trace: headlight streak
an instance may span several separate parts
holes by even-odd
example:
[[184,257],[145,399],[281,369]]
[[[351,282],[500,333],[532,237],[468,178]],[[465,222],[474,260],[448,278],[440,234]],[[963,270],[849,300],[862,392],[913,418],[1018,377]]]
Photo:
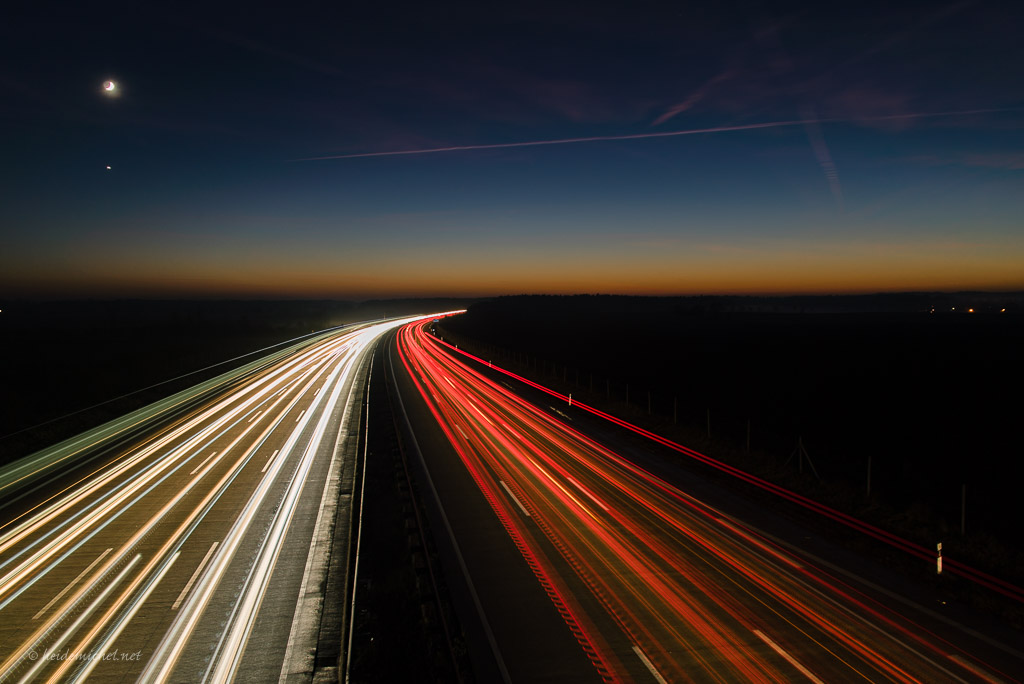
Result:
[[[277,460],[261,480],[226,537],[196,584],[191,595],[186,601],[177,617],[154,654],[141,678],[142,681],[160,681],[168,677],[185,647],[190,636],[231,561],[254,516],[306,426],[308,420],[293,430],[281,450],[282,457]],[[287,408],[281,416],[289,412]],[[310,380],[309,386],[316,381]],[[301,390],[296,396],[302,396]]]
[[[362,356],[363,347],[351,352],[353,361],[340,365],[326,383],[333,388],[317,423],[312,439],[308,442],[297,468],[291,478],[284,498],[277,508],[272,525],[257,554],[258,560],[246,579],[244,594],[237,603],[229,623],[231,627],[216,651],[204,681],[229,682],[235,677],[257,614],[262,603],[285,536],[315,457],[325,434],[329,427],[342,390]],[[307,423],[317,410],[317,404],[326,394],[315,393],[316,400],[307,414]],[[353,384],[348,400],[357,388]],[[265,481],[274,478],[273,472]]]
[[80,580],[84,577],[114,549],[110,547],[103,552],[59,593],[54,597],[34,615],[32,619],[35,620],[42,616],[54,604],[62,598],[65,594],[76,586]]
[[[121,633],[153,591],[178,559],[181,551],[174,553],[166,560],[155,574],[150,576],[145,572],[141,573],[130,586],[126,588],[113,607],[108,609],[105,619],[100,621],[92,630],[81,639],[77,652],[84,652],[84,647],[92,642],[109,624],[113,616],[123,604],[128,603],[124,613],[108,630],[102,641],[93,647],[91,655],[107,651],[109,646]],[[48,680],[49,684],[55,684],[63,679],[63,674],[77,661],[69,659],[64,661]],[[86,678],[99,661],[96,657],[87,660],[87,665],[75,674],[71,681],[77,681]],[[128,600],[140,585],[144,589],[129,602]]]
[[[130,509],[133,505],[151,492],[184,465],[185,461],[177,462],[181,457],[186,455],[222,423],[215,422],[202,430],[182,446],[174,450],[140,475],[130,480],[112,493],[113,495],[100,506],[88,509],[89,514],[17,567],[0,580],[0,595],[16,586],[17,582],[28,575],[94,524],[99,523],[96,529],[40,572],[0,603],[0,611],[35,582],[44,576],[75,550]],[[221,457],[209,465],[181,494],[187,493],[203,475],[218,464],[227,454],[256,425],[249,425],[244,432],[221,452]],[[235,417],[257,399],[258,395],[227,413],[220,421],[225,422]],[[221,434],[242,421],[243,415],[222,430]],[[159,519],[153,519],[147,527],[152,527]],[[139,492],[129,503],[125,504],[129,497]],[[138,492],[148,484],[148,488]],[[52,518],[52,514],[44,517]]]
[[[105,575],[116,565],[121,557],[129,553],[134,546],[188,494],[218,462],[208,464],[200,474],[192,479],[154,516],[138,530],[104,566],[91,577],[84,587],[70,597],[54,614],[47,623],[43,625],[13,654],[0,667],[0,679],[4,678],[30,650],[37,648],[39,642],[59,620],[81,601],[85,599],[92,588],[100,583]],[[234,466],[181,525],[171,537],[171,542],[165,545],[164,550],[178,538],[182,538],[194,527],[191,523],[201,517],[224,491],[251,456],[252,448],[237,460]],[[224,452],[225,453],[247,433],[256,426],[251,424]],[[301,397],[301,392],[291,402],[282,415]],[[61,560],[72,552],[73,548],[62,556]],[[160,483],[150,486],[150,491]],[[285,400],[283,395],[277,402]],[[268,433],[273,426],[267,428]],[[84,539],[76,548],[84,543]],[[184,466],[184,461],[178,467]]]
[[[97,556],[51,599],[34,590],[30,600],[32,621],[55,609],[18,647],[9,641],[0,651],[0,682],[16,676],[33,679],[49,667],[51,680],[89,676],[98,661],[91,657],[117,640],[181,555],[184,543],[276,429],[285,431],[289,445],[270,472],[260,475],[256,485],[280,479],[288,454],[329,395],[331,407],[337,403],[341,386],[353,366],[381,333],[413,319],[406,318],[331,336],[272,364],[262,361],[251,364],[259,369],[243,382],[236,379],[230,394],[158,431],[157,436],[121,455],[0,527],[0,568],[9,568],[0,582],[1,608],[6,607],[45,575],[101,533],[109,537],[108,526],[143,499],[150,502],[138,526]],[[310,459],[293,474],[287,516],[280,511],[273,538],[263,540],[263,580],[268,580],[315,449],[309,446]],[[72,674],[68,669],[81,662],[44,660],[33,663],[28,674],[19,673],[29,653],[52,650],[77,639],[75,653],[89,656],[87,665]],[[177,510],[192,491],[200,492],[200,500],[175,514],[180,521],[161,529],[157,548],[147,540],[172,510]],[[312,398],[312,404],[299,410],[300,422],[281,424],[299,401]],[[12,468],[0,469],[0,481],[18,482],[8,474],[25,470],[19,462]],[[249,443],[224,473],[223,463],[245,439]],[[321,438],[331,411],[319,415],[316,439]],[[245,607],[250,627],[260,606],[258,600]],[[155,548],[148,562],[140,566],[143,555],[133,549]],[[216,482],[200,485],[214,469],[223,473]],[[115,599],[110,596],[134,572],[133,578]],[[219,443],[229,432],[241,430],[227,445]],[[244,638],[237,642],[236,663],[245,646]],[[184,484],[167,490],[172,475]],[[88,624],[89,629],[76,638],[75,633]]]
[[[241,541],[249,531],[256,512],[263,506],[273,484],[278,481],[287,461],[315,416],[320,413],[315,429],[294,469],[284,496],[277,508],[270,528],[262,539],[259,548],[239,591],[240,595],[232,607],[231,614],[204,675],[203,681],[229,681],[235,676],[270,579],[304,482],[344,385],[356,366],[379,336],[410,319],[400,319],[359,331],[359,338],[351,341],[345,357],[322,386],[332,386],[331,392],[317,392],[310,407],[290,434],[276,459],[272,457],[267,471],[222,543],[200,576],[140,677],[143,682],[165,681],[171,676],[190,638],[235,558]],[[316,380],[312,380],[299,393],[304,395]],[[321,412],[320,405],[327,404]]]
[[[785,550],[620,457],[449,356],[453,348],[427,335],[420,324],[401,329],[398,349],[411,378],[489,504],[544,586],[561,585],[524,522],[532,520],[591,590],[616,625],[628,635],[645,668],[669,680],[690,680],[695,669],[717,680],[784,681],[799,672],[813,679],[828,672],[832,677],[885,678],[893,681],[964,680],[947,666],[956,647],[846,585],[799,560]],[[587,630],[582,637],[570,623],[582,645],[597,650],[596,665],[606,679],[630,679],[638,670],[603,651],[600,635]],[[796,649],[781,636],[767,637],[775,627],[800,636],[804,645]],[[571,596],[551,597],[562,600],[579,609]]]
[[[67,512],[81,506],[85,499],[111,484],[115,478],[154,455],[156,451],[192,430],[195,426],[220,411],[239,396],[235,396],[209,409],[186,424],[126,459],[121,460],[104,472],[103,467],[90,475],[84,486],[77,490],[68,491],[47,508],[40,510],[17,526],[0,536],[0,555],[12,546],[51,521],[67,517]],[[156,465],[167,467],[163,461],[185,453],[217,427],[218,423],[214,423],[181,446],[173,450]],[[101,502],[102,498],[91,506],[87,506],[67,520],[73,520],[84,515],[94,506]],[[215,437],[201,447],[206,448],[232,426],[228,425]],[[22,554],[16,554],[0,563],[1,569]],[[62,528],[63,524],[55,527],[49,534],[41,536],[37,543]],[[0,596],[6,584],[5,579],[0,579]],[[113,490],[103,497],[114,495]],[[221,423],[232,415],[228,413]],[[266,380],[274,379],[272,374]]]
[[[49,647],[49,653],[58,650],[75,630],[93,613],[106,597],[110,593],[123,581],[136,563],[141,559],[141,555],[136,555],[121,571],[85,609],[60,637]],[[48,663],[44,653],[44,657],[36,659],[34,664],[26,675],[21,678],[20,683],[29,682],[35,679],[36,673]],[[0,675],[6,677],[6,671]]]
[[[0,554],[23,537],[25,530],[29,531],[66,514],[88,496],[108,485],[109,481],[153,455],[159,449],[193,430],[199,424],[223,410],[248,392],[255,392],[253,398],[219,420],[221,424],[257,399],[261,398],[265,392],[258,392],[260,385],[273,381],[275,377],[289,371],[293,365],[298,369],[308,365],[307,356],[303,355],[290,364],[285,365],[216,405],[207,409],[189,421],[146,447],[141,448],[126,458],[118,459],[114,465],[99,469],[79,482],[86,482],[85,486],[78,490],[68,488],[63,491],[61,497],[51,497],[52,505],[40,511],[41,505],[34,508],[36,514],[0,536]],[[171,455],[175,455],[192,447],[217,427],[216,421],[181,446],[172,450]],[[232,426],[228,425],[215,437],[199,449],[207,447]],[[0,568],[9,563],[9,559],[0,564]],[[20,517],[26,518],[32,511]],[[312,371],[307,369],[302,376]],[[105,477],[96,477],[102,473]],[[10,526],[10,521],[3,526]],[[275,396],[284,390],[279,390]]]
[[[152,678],[158,681],[168,676],[200,617],[229,562],[248,527],[254,513],[254,507],[261,503],[292,448],[299,438],[305,425],[304,423],[292,431],[281,450],[285,457],[279,460],[266,476],[261,478],[256,491],[208,565],[190,596],[185,602],[174,622],[148,664],[142,676],[143,681]],[[229,475],[237,472],[246,465],[255,448],[251,448],[237,464],[235,469]],[[293,407],[296,399],[293,400],[274,424],[266,428],[267,432],[280,423]],[[216,489],[218,496],[230,483],[226,474]],[[297,392],[296,398],[319,378],[314,377],[308,381],[307,387]],[[208,509],[212,502],[205,502],[204,509]],[[262,437],[257,443],[262,444]]]
[[[226,387],[251,374],[256,373],[331,336],[335,333],[324,333],[214,378],[72,438],[50,448],[36,453],[0,469],[0,493],[17,485],[24,486],[34,478],[62,463],[71,461],[83,452],[90,449],[110,438],[132,429],[148,421],[156,415],[172,412],[207,391]],[[3,506],[20,497],[9,496]]]

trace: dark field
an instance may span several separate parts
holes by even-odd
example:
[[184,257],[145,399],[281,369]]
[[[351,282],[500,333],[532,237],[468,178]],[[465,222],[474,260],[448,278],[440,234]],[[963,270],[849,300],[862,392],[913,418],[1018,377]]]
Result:
[[8,462],[260,357],[260,353],[235,358],[319,330],[349,322],[458,308],[466,303],[447,300],[396,300],[361,302],[333,301],[139,301],[77,302],[4,302],[0,318],[1,361],[0,374],[0,463]]
[[709,411],[713,441],[690,446],[745,454],[749,420],[752,458],[771,459],[779,468],[801,438],[823,482],[843,484],[865,503],[868,458],[872,468],[870,501],[884,503],[940,535],[959,536],[963,488],[966,484],[966,528],[969,535],[990,534],[1012,543],[1019,541],[1020,425],[1024,323],[1020,295],[921,295],[862,297],[741,298],[509,297],[474,304],[466,315],[446,321],[443,328],[510,364],[525,359],[532,371],[577,388],[579,399],[625,401],[628,386],[630,405],[651,418],[671,424],[675,410],[679,426],[706,437]]

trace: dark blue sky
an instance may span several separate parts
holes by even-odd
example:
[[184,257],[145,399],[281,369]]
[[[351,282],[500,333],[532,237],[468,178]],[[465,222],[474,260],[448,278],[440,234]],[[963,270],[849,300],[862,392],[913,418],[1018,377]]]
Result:
[[[1022,11],[1016,3],[673,3],[595,7],[582,3],[486,5],[482,3],[209,5],[150,6],[35,4],[10,14],[0,30],[2,173],[0,296],[364,296],[560,292],[819,292],[1024,287],[1024,60],[1020,43]],[[313,157],[740,127],[775,122],[786,125],[681,136],[309,161]],[[118,83],[117,98],[101,91],[107,78]]]

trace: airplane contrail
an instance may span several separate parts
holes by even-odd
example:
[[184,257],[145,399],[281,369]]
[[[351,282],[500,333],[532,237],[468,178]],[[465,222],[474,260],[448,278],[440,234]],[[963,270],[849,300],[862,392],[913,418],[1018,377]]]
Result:
[[837,169],[823,135],[816,114],[808,107],[803,114],[806,126],[806,131],[815,155],[825,175],[837,204],[838,209],[842,212],[844,203],[842,190]]
[[[805,119],[796,119],[747,124],[681,130],[605,136],[597,136],[502,143],[466,145],[432,148],[344,154],[293,159],[292,161],[312,161],[392,156],[402,156],[451,152],[567,144],[669,137],[796,126],[802,126],[807,123]],[[817,119],[817,123],[861,122],[941,117],[1014,111],[1015,108],[916,113],[863,117],[841,117]]]

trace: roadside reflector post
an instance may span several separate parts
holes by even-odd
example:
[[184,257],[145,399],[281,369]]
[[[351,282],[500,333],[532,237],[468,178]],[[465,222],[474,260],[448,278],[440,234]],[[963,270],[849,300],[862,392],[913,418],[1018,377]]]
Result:
[[937,574],[942,574],[942,544],[941,542],[937,544]]
[[569,393],[568,398],[568,405],[571,406],[572,406],[572,395],[573,394]]

